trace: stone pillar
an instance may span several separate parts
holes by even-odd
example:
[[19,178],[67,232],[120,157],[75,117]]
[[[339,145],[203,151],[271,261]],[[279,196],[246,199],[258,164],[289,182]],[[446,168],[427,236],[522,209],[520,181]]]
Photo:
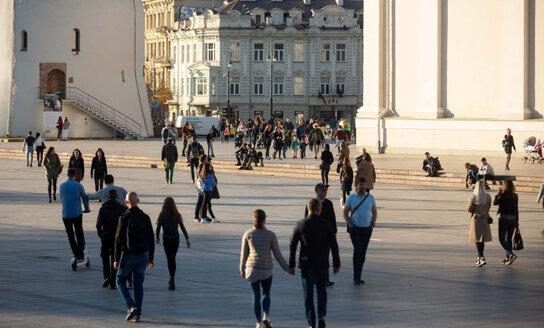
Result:
[[417,104],[412,115],[416,118],[429,119],[436,119],[444,116],[444,112],[442,106],[442,58],[443,54],[442,41],[442,1],[436,0],[420,0],[419,13],[414,23],[419,25],[418,31],[419,33],[418,39],[421,51],[419,53],[419,85],[415,86],[416,95],[414,95]]
[[498,118],[504,120],[522,120],[531,118],[531,112],[528,105],[529,101],[529,81],[528,77],[529,67],[529,58],[528,17],[529,0],[520,0],[518,1],[505,1],[503,30],[504,40],[504,45],[502,50],[503,64],[502,93],[498,96],[502,98],[501,105],[498,112]]
[[384,11],[385,0],[365,0],[365,15],[363,32],[364,34],[364,43],[363,56],[364,60],[363,67],[363,106],[358,109],[358,117],[365,118],[375,118],[384,108],[385,101],[384,66]]

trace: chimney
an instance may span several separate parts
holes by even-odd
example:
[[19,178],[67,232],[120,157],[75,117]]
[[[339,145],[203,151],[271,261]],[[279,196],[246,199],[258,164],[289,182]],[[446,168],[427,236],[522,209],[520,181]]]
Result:
[[343,8],[344,4],[344,1],[342,0],[336,0],[336,2],[338,6],[342,6]]

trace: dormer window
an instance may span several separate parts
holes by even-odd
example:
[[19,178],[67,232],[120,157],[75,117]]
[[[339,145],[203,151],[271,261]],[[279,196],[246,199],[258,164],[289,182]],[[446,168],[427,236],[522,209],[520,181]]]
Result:
[[281,13],[272,13],[272,17],[273,25],[282,25],[283,23],[283,14]]
[[260,15],[255,15],[255,24],[258,25],[262,25],[263,23],[262,15],[258,14]]

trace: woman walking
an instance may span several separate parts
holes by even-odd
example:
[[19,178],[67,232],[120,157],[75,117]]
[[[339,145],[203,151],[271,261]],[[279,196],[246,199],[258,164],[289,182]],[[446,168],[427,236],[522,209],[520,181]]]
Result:
[[273,135],[272,125],[268,123],[263,133],[263,137],[266,149],[266,153],[265,158],[268,160],[270,160],[270,149],[272,141]]
[[342,164],[340,175],[341,187],[342,192],[341,205],[343,207],[345,203],[347,196],[349,196],[352,188],[353,180],[353,171],[350,162],[349,158],[344,158]]
[[364,153],[362,158],[362,162],[358,166],[355,181],[359,181],[359,177],[364,177],[366,181],[367,187],[367,192],[373,189],[373,186],[376,180],[376,175],[374,166],[372,163],[371,157],[368,153]]
[[329,149],[329,144],[325,144],[324,148],[322,152],[321,157],[322,162],[320,166],[321,172],[322,183],[325,185],[328,185],[328,177],[330,169],[331,166],[334,161],[334,158],[332,154]]
[[[202,205],[200,209],[200,217],[201,223],[208,223],[210,222],[217,223],[219,222],[215,217],[212,210],[212,205],[211,203],[213,187],[217,184],[211,170],[211,164],[207,162],[202,166],[202,168],[200,171],[199,180],[197,184],[199,193],[202,195]],[[212,219],[207,216],[208,211]]]
[[57,132],[57,141],[61,141],[60,140],[63,130],[63,123],[62,116],[59,116],[56,124]]
[[515,188],[511,179],[504,179],[502,188],[500,186],[495,198],[493,204],[499,206],[498,211],[499,215],[499,241],[506,252],[506,256],[502,263],[506,265],[511,265],[516,260],[517,256],[512,251],[512,238],[515,228],[519,226],[518,211],[518,196],[515,192]]
[[53,202],[51,199],[52,193],[52,186],[53,188],[53,200],[56,201],[57,179],[61,169],[63,167],[60,161],[59,157],[56,153],[54,147],[49,147],[45,155],[44,161],[43,163],[45,170],[46,177],[48,181],[48,187],[49,203]]
[[74,168],[76,171],[75,177],[75,181],[80,182],[83,180],[84,176],[84,161],[79,150],[80,149],[75,149],[72,154],[69,161],[69,168]]
[[107,165],[104,153],[102,149],[98,148],[93,159],[91,167],[90,177],[93,178],[93,174],[94,172],[95,191],[103,189],[104,179],[108,173],[107,169]]
[[39,132],[37,132],[36,135],[36,140],[35,142],[36,146],[36,150],[37,156],[38,166],[41,166],[43,161],[43,153],[46,146],[43,138]]
[[[255,316],[257,321],[256,328],[270,328],[270,291],[272,282],[273,266],[271,252],[273,252],[274,256],[280,265],[287,274],[292,273],[279,248],[277,238],[274,232],[266,229],[265,225],[266,219],[266,213],[262,210],[258,209],[253,214],[253,218],[254,228],[245,232],[242,239],[240,262],[240,271],[242,278],[245,278],[250,283],[253,293],[253,304]],[[263,297],[261,306],[261,288]]]
[[485,182],[481,180],[476,182],[473,195],[468,199],[467,211],[471,213],[470,230],[470,242],[475,243],[478,254],[475,265],[479,267],[487,264],[484,254],[484,248],[485,242],[490,242],[492,238],[489,222],[489,211],[491,204],[491,196],[485,192]]
[[505,170],[509,171],[510,170],[509,165],[511,157],[512,151],[512,147],[515,151],[516,149],[513,137],[511,134],[511,130],[508,128],[506,133],[502,142],[503,144],[504,150],[506,154],[506,161]]
[[191,246],[187,232],[183,222],[182,217],[178,210],[174,200],[172,197],[167,197],[164,201],[162,209],[157,220],[156,239],[156,243],[160,245],[160,230],[163,229],[163,245],[167,260],[170,279],[168,285],[168,290],[175,290],[176,255],[179,247],[180,240],[178,226],[180,227],[186,240],[187,248]]
[[324,139],[324,136],[321,129],[319,127],[317,123],[314,123],[313,128],[309,135],[310,147],[310,149],[313,149],[314,153],[314,159],[317,159],[321,146],[322,143]]
[[65,119],[62,125],[62,137],[63,141],[66,141],[68,136],[69,126],[70,128],[70,122],[69,122],[67,117],[65,117]]

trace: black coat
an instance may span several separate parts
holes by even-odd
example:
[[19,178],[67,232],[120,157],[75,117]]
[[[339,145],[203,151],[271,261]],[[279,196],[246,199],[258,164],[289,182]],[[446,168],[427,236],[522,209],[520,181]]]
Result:
[[104,156],[100,161],[96,155],[93,159],[91,167],[91,176],[93,176],[93,171],[94,173],[94,177],[98,178],[102,178],[106,175],[108,174],[107,168],[107,164]]
[[299,268],[302,270],[323,270],[328,268],[329,248],[333,257],[333,267],[340,267],[340,257],[336,237],[330,223],[315,215],[310,215],[297,223],[290,238],[289,251],[289,266],[293,268],[296,263],[296,252],[299,241],[301,245],[299,256]]
[[83,178],[84,174],[84,162],[83,157],[80,156],[80,157],[76,159],[76,157],[72,155],[69,161],[69,168],[80,169],[81,169],[81,175]]
[[169,163],[173,163],[177,162],[178,156],[177,148],[173,143],[169,142],[163,146],[161,154],[161,160],[165,160]]
[[97,233],[101,240],[106,240],[111,239],[113,242],[117,228],[119,217],[125,212],[127,208],[123,206],[116,200],[109,200],[103,203],[99,211],[96,225]]
[[[329,199],[325,199],[322,204],[322,211],[319,217],[330,223],[333,228],[335,234],[337,233],[336,218],[333,204]],[[306,218],[308,215],[308,210],[306,206],[304,214]]]

